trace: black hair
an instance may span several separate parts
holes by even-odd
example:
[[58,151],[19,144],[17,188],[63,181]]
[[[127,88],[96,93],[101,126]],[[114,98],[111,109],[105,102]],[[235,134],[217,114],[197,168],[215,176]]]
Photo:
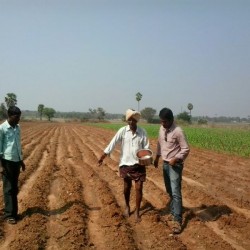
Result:
[[21,111],[18,107],[14,106],[10,106],[7,112],[8,114],[8,116],[19,115],[21,115]]
[[174,119],[173,113],[172,110],[171,110],[168,108],[163,108],[161,111],[160,109],[159,116],[162,120],[167,120],[169,121]]

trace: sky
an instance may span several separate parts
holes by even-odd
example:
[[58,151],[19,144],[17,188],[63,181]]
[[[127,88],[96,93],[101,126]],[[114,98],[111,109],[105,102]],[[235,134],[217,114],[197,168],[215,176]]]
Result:
[[[250,0],[244,0],[67,0],[0,0],[0,102],[4,102],[4,98],[7,93],[15,93],[17,97],[17,106],[24,110],[37,110],[38,105],[42,104],[62,112],[86,112],[90,109],[102,108],[108,113],[122,114],[129,108],[141,110],[149,106],[159,112],[161,108],[168,107],[176,114],[187,110],[188,102],[193,104],[192,116],[231,116],[248,117],[250,113],[250,14]],[[143,95],[140,102],[135,101],[138,91]]]

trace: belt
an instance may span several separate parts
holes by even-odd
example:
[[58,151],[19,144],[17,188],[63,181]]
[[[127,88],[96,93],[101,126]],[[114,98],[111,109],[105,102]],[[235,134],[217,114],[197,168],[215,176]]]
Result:
[[133,167],[142,166],[140,165],[137,163],[138,164],[130,165],[122,165],[121,168],[128,167]]
[[[177,161],[176,162],[176,163],[183,164],[183,160],[179,160]],[[164,159],[164,163],[170,164],[169,163],[169,161],[165,161]]]

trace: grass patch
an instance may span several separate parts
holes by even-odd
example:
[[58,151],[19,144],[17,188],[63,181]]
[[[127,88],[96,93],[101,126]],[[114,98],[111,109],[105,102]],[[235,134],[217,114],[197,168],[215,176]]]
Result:
[[[191,146],[193,146],[204,149],[207,149],[219,152],[227,153],[239,156],[250,157],[250,129],[240,129],[228,127],[220,128],[212,127],[205,127],[181,126],[185,133],[188,141]],[[158,137],[160,125],[156,124],[139,124],[139,126],[143,128],[147,131],[148,137],[154,139]],[[96,123],[88,125],[99,127],[116,131],[121,127],[126,125],[126,123]]]

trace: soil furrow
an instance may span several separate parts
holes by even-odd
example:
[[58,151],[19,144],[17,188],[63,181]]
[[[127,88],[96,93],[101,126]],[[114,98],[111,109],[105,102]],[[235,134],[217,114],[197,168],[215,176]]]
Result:
[[[56,148],[57,146],[56,141],[59,134],[58,130],[56,130],[49,142],[48,146],[51,150],[50,154],[44,153],[44,158],[40,159],[40,164],[38,168],[37,173],[34,173],[34,177],[30,177],[27,181],[27,185],[23,185],[18,197],[19,199],[19,205],[20,215],[22,219],[17,225],[6,225],[6,229],[5,233],[6,237],[4,244],[0,247],[3,249],[28,249],[32,248],[32,245],[40,248],[44,248],[46,244],[47,239],[46,222],[49,215],[49,211],[47,205],[47,196],[49,192],[49,185],[51,176],[53,172],[54,159],[56,154]],[[13,227],[19,231],[26,232],[26,234],[19,234],[13,233]],[[34,230],[26,230],[31,227]],[[32,227],[33,223],[37,227]]]
[[[170,232],[169,228],[166,228],[165,224],[160,222],[158,219],[157,213],[153,210],[142,215],[146,217],[146,219],[139,223],[135,223],[133,216],[132,216],[127,220],[132,230],[134,231],[135,239],[140,250],[141,249],[165,249],[169,247],[185,248],[182,242],[175,238],[169,236]],[[124,207],[123,194],[123,186],[122,181],[113,170],[106,166],[101,167],[101,168],[97,166],[97,160],[96,153],[91,148],[89,144],[87,145],[84,144],[84,139],[82,139],[83,143],[82,148],[84,147],[84,153],[85,161],[89,163],[93,170],[99,175],[100,179],[105,180],[105,182],[109,184],[110,188],[118,203],[120,207]],[[145,209],[146,211],[153,206],[144,199],[142,203],[142,212],[143,214]],[[131,206],[135,204],[134,197],[134,190],[132,190],[131,197]],[[166,230],[166,234],[162,235],[158,233],[157,234],[158,230]],[[154,236],[149,239],[147,237],[149,234]]]
[[[205,229],[203,229],[208,231],[208,233],[209,235],[214,234],[213,237],[214,238],[218,237],[217,238],[219,239],[218,236],[221,238],[226,242],[222,243],[221,244],[221,245],[230,246],[230,242],[231,243],[235,242],[232,240],[228,237],[229,238],[225,237],[221,237],[223,236],[221,232],[222,231],[216,230],[215,230],[211,227],[210,227],[207,229],[206,228],[206,224],[205,226],[204,224],[201,226],[205,228]],[[148,198],[147,199],[152,201],[152,197],[151,195],[147,195],[146,191],[144,194],[144,196]],[[209,244],[210,244],[214,245],[213,241],[209,242],[205,242],[206,246]],[[92,149],[90,145],[88,145],[91,149],[91,151],[93,151],[93,147]],[[162,187],[164,187],[163,190],[165,190],[165,188],[163,184]],[[194,181],[190,182],[193,184],[194,184]],[[235,244],[232,245],[237,246],[236,242]],[[152,188],[150,190],[152,193]],[[164,217],[161,219],[164,220]],[[216,237],[216,234],[219,235],[217,236]],[[227,244],[228,242],[229,244],[229,245]],[[187,204],[187,199],[186,202]],[[188,180],[187,178],[186,180]]]
[[[73,123],[25,122],[21,124],[23,150],[27,167],[26,171],[20,174],[20,192],[18,197],[21,219],[16,225],[8,225],[0,219],[0,249],[105,249],[195,249],[231,249],[248,250],[250,245],[250,223],[249,212],[250,204],[249,191],[250,172],[248,170],[250,163],[250,159],[193,148],[185,164],[183,182],[184,226],[181,234],[173,236],[171,234],[167,208],[168,198],[166,193],[162,175],[162,165],[157,169],[152,166],[147,167],[147,180],[144,185],[144,196],[141,208],[142,221],[136,224],[133,215],[135,204],[134,185],[131,191],[131,208],[132,216],[126,219],[123,215],[124,200],[123,195],[123,182],[119,175],[118,166],[120,154],[118,146],[110,156],[106,158],[103,166],[99,167],[97,162],[104,149],[114,135],[114,131]],[[157,140],[150,140],[151,149],[155,152]],[[1,193],[0,202],[4,201]]]
[[51,184],[50,192],[48,197],[50,214],[49,220],[47,224],[47,228],[49,237],[46,245],[46,249],[80,249],[86,247],[88,243],[88,240],[86,234],[86,225],[85,221],[87,216],[86,207],[82,195],[82,185],[75,171],[74,166],[69,155],[68,144],[70,143],[70,139],[68,135],[68,131],[64,126],[60,126],[60,135],[58,139],[58,147],[56,153],[56,164],[57,168],[53,175],[53,180]]
[[74,132],[71,137],[74,138],[74,144],[71,144],[70,150],[74,156],[71,160],[78,159],[79,163],[74,165],[78,171],[78,176],[81,176],[83,183],[83,190],[86,203],[88,207],[88,226],[90,242],[89,245],[98,249],[117,249],[120,245],[124,245],[124,249],[137,249],[133,238],[129,228],[126,223],[114,197],[106,182],[102,181],[89,164],[88,158],[85,153],[83,154],[82,148],[83,146],[78,134]]

